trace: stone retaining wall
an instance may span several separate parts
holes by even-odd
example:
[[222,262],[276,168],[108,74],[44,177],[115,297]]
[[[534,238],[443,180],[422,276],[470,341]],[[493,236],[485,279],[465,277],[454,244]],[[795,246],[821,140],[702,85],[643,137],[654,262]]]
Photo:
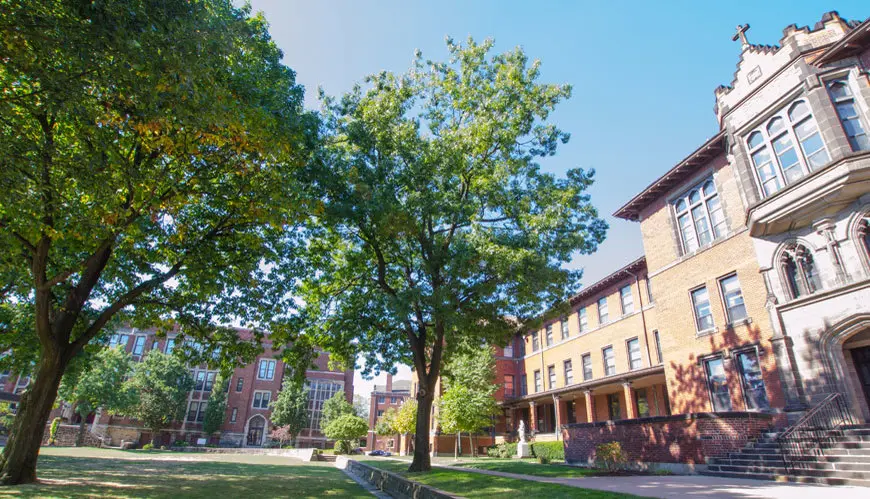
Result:
[[[62,424],[58,426],[54,446],[65,447],[75,446],[75,444],[79,429],[79,425],[68,425]],[[86,426],[84,437],[83,446],[100,447],[101,443],[99,438],[88,430]],[[47,423],[45,427],[42,443],[43,447],[47,445],[50,437],[50,431],[51,423]]]
[[460,499],[460,496],[456,496],[422,484],[409,480],[394,473],[382,470],[338,455],[336,462],[336,467],[343,469],[373,485],[380,490],[396,498],[421,499]]
[[314,449],[310,448],[304,449],[281,449],[259,448],[223,448],[201,447],[190,446],[186,447],[176,447],[174,446],[169,449],[179,452],[231,454],[247,454],[291,457],[305,461],[314,461]]
[[707,458],[739,450],[773,425],[774,416],[769,414],[743,412],[701,413],[590,423],[569,424],[561,427],[564,441],[566,462],[570,464],[588,465],[595,462],[595,449],[597,445],[613,441],[619,441],[630,464],[637,468],[662,467],[655,464],[684,465],[680,466],[662,466],[680,471],[693,471],[696,466],[705,466]]

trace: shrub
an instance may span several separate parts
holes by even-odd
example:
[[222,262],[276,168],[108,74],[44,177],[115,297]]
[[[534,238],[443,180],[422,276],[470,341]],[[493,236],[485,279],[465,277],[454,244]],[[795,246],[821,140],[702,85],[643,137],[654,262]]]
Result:
[[597,445],[596,448],[596,459],[601,467],[605,468],[609,471],[614,471],[621,468],[627,461],[625,454],[622,449],[620,443],[615,441]]
[[560,441],[554,442],[536,442],[531,444],[531,456],[537,458],[545,458],[549,461],[564,461],[565,457],[564,452],[564,443]]
[[550,458],[548,457],[543,456],[539,456],[537,459],[540,464],[550,464]]
[[488,457],[492,457],[495,458],[500,457],[499,449],[499,445],[492,445],[487,447],[486,453]]
[[154,449],[154,446],[151,442],[147,443],[142,446],[142,450],[144,450],[149,451]]
[[335,442],[334,449],[334,454],[338,455],[341,454],[351,454],[352,448],[350,441],[344,440],[339,440]]
[[263,445],[263,447],[268,448],[280,448],[280,442],[276,440],[267,440]]
[[516,456],[517,452],[517,443],[502,443],[494,445],[488,447],[486,452],[488,457],[503,458],[510,458]]
[[185,441],[181,440],[176,440],[173,444],[173,446],[178,447],[184,447],[189,446],[189,443]]
[[59,426],[62,420],[60,417],[55,417],[52,421],[50,428],[49,445],[55,445],[56,441],[56,437]]

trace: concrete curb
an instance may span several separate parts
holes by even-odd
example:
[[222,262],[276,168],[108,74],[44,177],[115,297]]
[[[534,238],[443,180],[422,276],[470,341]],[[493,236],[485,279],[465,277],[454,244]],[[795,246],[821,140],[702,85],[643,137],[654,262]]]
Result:
[[370,484],[378,490],[387,494],[391,497],[403,499],[462,499],[462,497],[439,490],[408,479],[394,473],[382,470],[342,456],[338,456],[335,463],[336,467]]

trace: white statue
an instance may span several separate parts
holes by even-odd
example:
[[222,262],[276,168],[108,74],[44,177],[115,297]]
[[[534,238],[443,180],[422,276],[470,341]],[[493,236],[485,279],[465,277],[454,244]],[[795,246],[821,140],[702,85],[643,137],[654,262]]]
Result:
[[521,419],[518,428],[518,433],[519,441],[517,445],[517,458],[526,458],[531,457],[530,446],[526,439],[526,431],[525,422]]
[[521,442],[526,442],[526,438],[525,425],[524,420],[521,420],[519,424],[518,431],[518,435],[520,443]]

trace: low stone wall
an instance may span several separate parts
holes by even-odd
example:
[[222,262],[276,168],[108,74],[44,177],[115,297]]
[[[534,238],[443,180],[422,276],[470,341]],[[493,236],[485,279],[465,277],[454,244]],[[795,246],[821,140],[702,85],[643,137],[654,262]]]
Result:
[[[65,447],[70,447],[75,445],[79,429],[79,425],[68,425],[62,424],[58,426],[54,446]],[[101,443],[100,439],[86,428],[85,430],[83,446],[99,447]],[[46,424],[42,441],[42,445],[45,446],[49,444],[50,432],[51,423]]]
[[343,469],[373,485],[380,490],[396,498],[421,499],[458,499],[462,496],[456,496],[405,478],[393,473],[382,470],[338,455],[336,462],[336,467]]
[[631,467],[638,468],[665,468],[683,472],[691,472],[706,468],[706,459],[738,450],[773,426],[774,415],[744,412],[722,413],[699,413],[602,422],[570,424],[562,426],[566,460],[568,464],[587,465],[595,462],[595,449],[597,445],[613,441],[619,441]]
[[169,449],[179,452],[231,454],[248,454],[259,455],[284,456],[299,459],[305,461],[314,461],[314,449],[309,448],[305,449],[281,449],[259,448],[224,448],[202,447],[186,446],[188,447],[176,447],[174,446]]

